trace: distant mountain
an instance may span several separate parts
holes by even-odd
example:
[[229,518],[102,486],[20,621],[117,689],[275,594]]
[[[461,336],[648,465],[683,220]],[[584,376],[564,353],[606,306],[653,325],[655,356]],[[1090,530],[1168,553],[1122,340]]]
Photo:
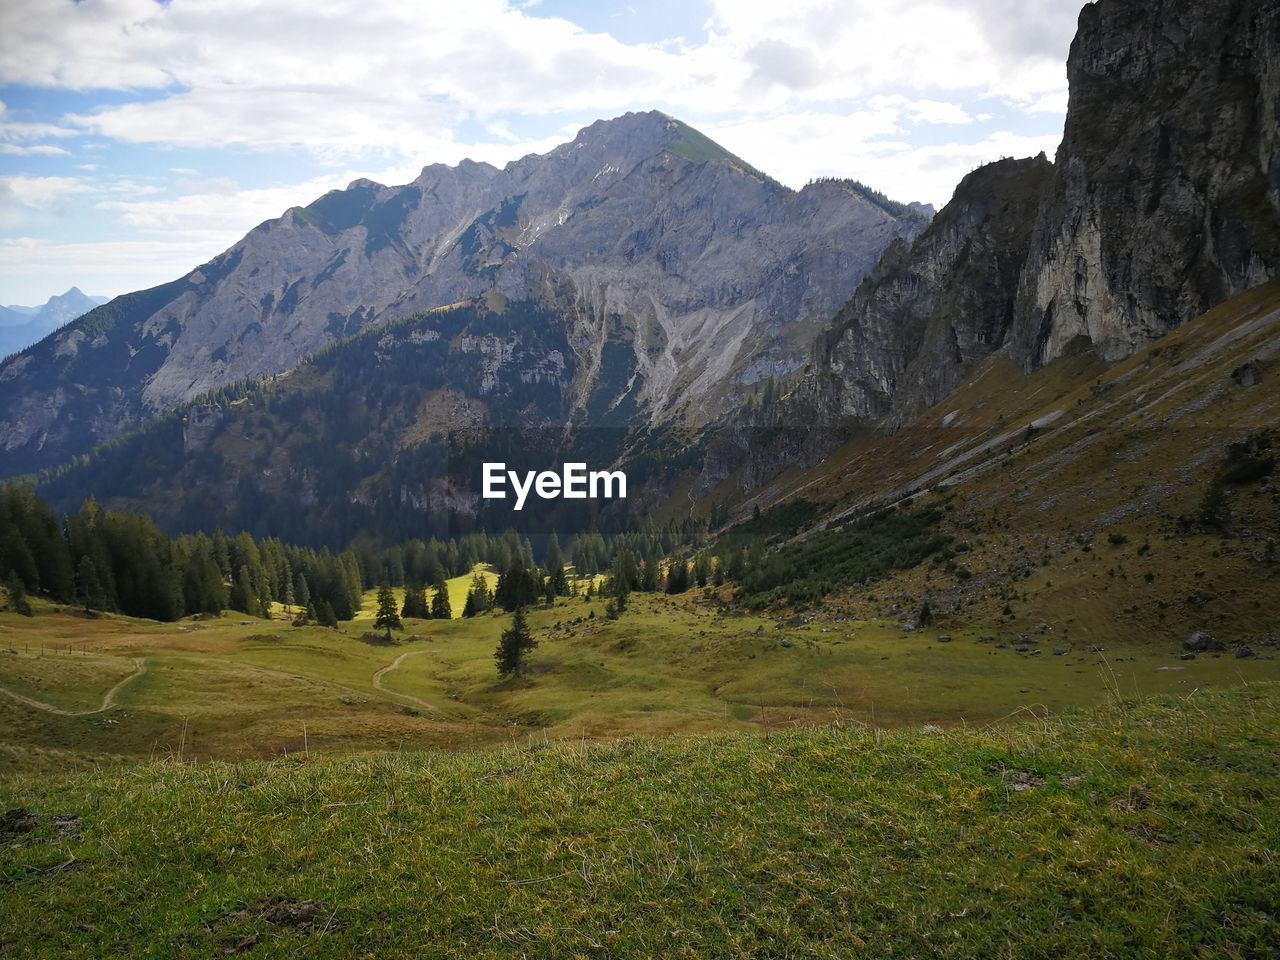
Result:
[[45,304],[37,307],[14,305],[0,308],[0,358],[16,353],[39,341],[60,327],[108,301],[107,297],[87,296],[74,286],[64,294],[51,297]]
[[590,406],[642,428],[669,422],[705,423],[731,408],[752,383],[802,367],[813,338],[891,241],[917,235],[928,222],[928,209],[896,203],[853,181],[823,181],[794,192],[774,181],[686,124],[655,111],[596,122],[546,155],[531,155],[499,168],[467,160],[455,167],[430,165],[410,184],[390,188],[363,179],[257,227],[228,251],[178,281],[118,298],[0,367],[0,470],[10,475],[56,465],[208,390],[288,370],[315,350],[373,324],[493,293],[511,301],[536,300],[559,319],[575,378],[566,388],[569,418],[581,422]]

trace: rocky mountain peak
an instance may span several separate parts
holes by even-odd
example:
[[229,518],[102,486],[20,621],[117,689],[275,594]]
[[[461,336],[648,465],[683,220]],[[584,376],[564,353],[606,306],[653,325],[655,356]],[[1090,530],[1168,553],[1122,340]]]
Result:
[[164,410],[230,383],[281,373],[320,348],[371,325],[495,293],[508,300],[545,299],[563,326],[574,351],[568,405],[575,418],[647,427],[680,418],[702,423],[731,408],[735,397],[761,378],[793,371],[804,363],[810,340],[894,238],[915,236],[925,219],[864,189],[792,192],[693,128],[656,110],[595,122],[547,154],[527,156],[499,168],[470,160],[427,166],[411,184],[386,187],[364,178],[259,226],[225,253],[173,283],[127,295],[0,368],[0,443],[10,473],[55,464]]

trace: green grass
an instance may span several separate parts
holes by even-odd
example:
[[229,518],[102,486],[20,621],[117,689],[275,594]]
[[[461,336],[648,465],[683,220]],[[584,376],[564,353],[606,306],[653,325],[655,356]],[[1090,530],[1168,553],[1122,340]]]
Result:
[[57,612],[39,601],[34,619],[0,612],[0,687],[68,711],[97,708],[106,692],[143,660],[147,671],[119,690],[114,708],[87,716],[58,716],[0,694],[0,773],[169,757],[200,760],[350,753],[397,748],[467,749],[511,743],[771,729],[844,720],[884,727],[981,724],[1011,715],[1050,716],[1104,702],[1112,689],[1129,698],[1280,679],[1280,659],[1236,659],[1229,653],[1181,662],[1176,639],[1117,639],[1098,654],[1091,632],[1033,634],[1040,642],[1018,652],[1017,631],[1029,628],[936,627],[907,633],[893,620],[871,619],[781,624],[770,616],[722,614],[695,591],[680,597],[634,594],[627,615],[615,622],[603,617],[604,601],[563,600],[553,608],[534,608],[528,619],[539,642],[525,679],[499,682],[492,654],[511,617],[493,614],[448,622],[410,620],[391,645],[362,639],[371,628],[371,594],[359,619],[336,631],[237,616],[163,624],[110,616],[92,620]]
[[[1280,809],[1275,806],[1278,685],[1256,684],[1238,690],[1113,705],[1052,722],[933,733],[871,731],[849,724],[759,734],[522,746],[477,753],[392,753],[354,758],[152,765],[0,781],[0,808],[25,808],[40,816],[38,828],[0,843],[0,944],[25,957],[205,957],[239,949],[255,957],[1152,957],[1264,957],[1280,948],[1275,851],[1280,841]],[[320,901],[309,927],[280,921],[280,898]],[[49,817],[69,812],[82,817],[80,838],[60,837]],[[1013,790],[1026,773],[1039,787]]]
[[132,661],[124,657],[87,654],[59,654],[52,649],[32,651],[26,650],[6,656],[0,653],[0,674],[4,688],[67,711],[93,710],[100,705],[104,693],[115,683],[129,676],[135,670]]

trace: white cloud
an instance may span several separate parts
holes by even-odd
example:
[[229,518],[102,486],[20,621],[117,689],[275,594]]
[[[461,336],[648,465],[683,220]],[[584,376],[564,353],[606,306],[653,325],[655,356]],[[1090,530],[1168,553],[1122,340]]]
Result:
[[144,183],[131,179],[119,179],[106,186],[106,191],[113,194],[119,194],[137,197],[158,195],[165,192],[165,187],[152,183]]
[[28,141],[75,136],[75,131],[68,128],[46,123],[36,123],[15,121],[10,114],[6,103],[0,100],[0,155],[13,156],[68,156],[69,151],[56,145],[39,143],[32,144]]
[[1068,92],[1064,89],[1042,95],[1024,108],[1029,113],[1049,113],[1064,114],[1067,108]]
[[[288,207],[307,204],[329,190],[345,186],[348,181],[338,177],[325,177],[292,185],[242,190],[229,181],[207,181],[199,190],[174,197],[145,197],[103,199],[96,204],[96,209],[109,213],[118,225],[152,233],[181,237],[192,241],[217,237],[223,246],[207,249],[204,260],[238,240],[249,228],[265,220],[280,216]],[[196,264],[191,261],[182,272]]]
[[[751,61],[750,51],[762,44],[794,52],[780,63],[786,68],[803,56],[804,93],[814,101],[850,101],[883,91],[973,91],[1020,100],[1065,87],[1064,62],[1080,3],[1075,0],[999,0],[1000,11],[984,0],[901,0],[890,5],[879,0],[796,0],[782,5],[766,0],[714,0],[713,37],[706,50],[727,67]],[[1036,43],[1022,43],[1023,30],[1034,32]],[[786,70],[777,75],[778,84],[786,84]]]
[[64,156],[69,155],[68,150],[52,145],[41,144],[37,145],[22,145],[0,142],[0,154],[12,156]]
[[46,209],[70,195],[87,192],[91,189],[84,181],[77,178],[53,176],[49,177],[37,177],[21,175],[0,177],[0,204],[10,201],[35,209]]
[[566,20],[536,16],[498,0],[433,5],[428,15],[415,5],[361,0],[274,0],[269,5],[232,0],[179,0],[164,6],[149,0],[10,0],[0,14],[0,81],[82,89],[151,89],[160,95],[66,117],[68,126],[126,142],[196,147],[239,145],[264,149],[308,148],[325,157],[428,155],[462,119],[558,113],[593,119],[637,107],[662,106],[682,116],[811,108],[818,104],[861,103],[873,95],[914,90],[917,104],[952,107],[943,114],[923,108],[922,122],[960,123],[963,111],[946,92],[980,92],[1032,104],[1065,88],[1062,65],[1078,0],[998,1],[999,13],[979,1],[906,0],[892,5],[867,0],[797,0],[781,6],[765,0],[715,0],[707,36],[691,45],[623,44],[607,34],[586,32]]
[[208,242],[188,239],[116,240],[103,242],[55,243],[28,237],[0,239],[0,286],[5,292],[6,302],[43,302],[48,290],[62,290],[72,283],[93,294],[111,296],[148,287],[183,275],[196,265],[210,259]]
[[67,216],[71,210],[70,198],[77,194],[87,193],[92,188],[77,178],[55,176],[47,177],[20,175],[0,176],[0,229],[11,230],[19,228],[41,213],[62,217]]
[[914,122],[934,124],[959,125],[971,123],[974,119],[958,104],[941,101],[924,99],[912,102],[908,107],[908,112]]
[[[1052,156],[1061,136],[1026,136],[1008,132],[997,132],[974,142],[951,142],[920,147],[893,136],[901,132],[896,108],[885,106],[881,110],[847,116],[827,113],[785,114],[769,118],[740,120],[712,127],[705,131],[727,147],[795,188],[814,176],[833,176],[859,179],[897,200],[946,203],[959,179],[982,163],[1008,156],[1031,156],[1043,151]],[[790,145],[803,142],[810,157],[798,157]]]

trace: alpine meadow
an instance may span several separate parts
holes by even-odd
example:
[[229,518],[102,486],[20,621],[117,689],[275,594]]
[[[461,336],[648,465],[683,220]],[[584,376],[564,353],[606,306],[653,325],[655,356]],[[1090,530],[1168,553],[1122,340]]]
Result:
[[0,12],[0,292],[1,329],[0,464],[0,955],[24,958],[506,958],[1262,958],[1280,956],[1280,10],[1272,0],[1033,0],[1015,12],[984,3],[602,4],[484,0],[465,10],[146,0],[18,0]]

